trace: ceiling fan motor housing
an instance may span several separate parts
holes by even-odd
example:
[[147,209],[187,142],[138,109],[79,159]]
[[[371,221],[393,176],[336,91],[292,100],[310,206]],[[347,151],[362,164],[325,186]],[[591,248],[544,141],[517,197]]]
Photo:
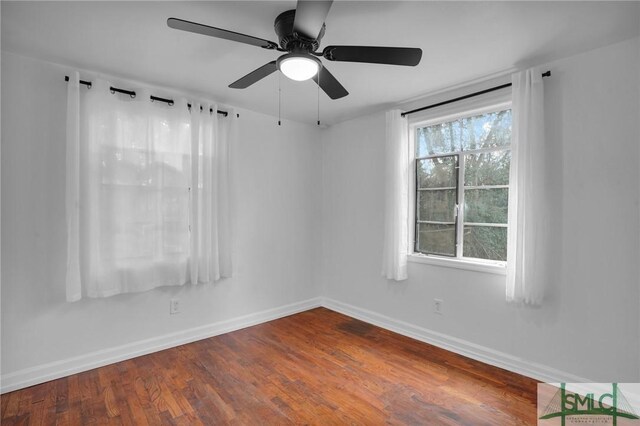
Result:
[[320,42],[325,33],[325,27],[324,23],[316,39],[309,39],[301,35],[294,32],[295,10],[289,10],[282,13],[275,19],[274,28],[279,40],[281,48],[287,51],[301,51],[314,52],[319,48]]

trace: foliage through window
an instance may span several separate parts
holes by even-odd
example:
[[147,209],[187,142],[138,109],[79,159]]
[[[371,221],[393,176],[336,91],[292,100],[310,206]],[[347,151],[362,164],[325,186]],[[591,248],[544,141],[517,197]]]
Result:
[[426,254],[463,258],[472,258],[506,262],[507,244],[507,218],[509,173],[511,154],[510,147],[512,118],[510,108],[481,114],[472,115],[449,121],[443,121],[415,128],[415,167],[416,171],[415,234],[415,252]]

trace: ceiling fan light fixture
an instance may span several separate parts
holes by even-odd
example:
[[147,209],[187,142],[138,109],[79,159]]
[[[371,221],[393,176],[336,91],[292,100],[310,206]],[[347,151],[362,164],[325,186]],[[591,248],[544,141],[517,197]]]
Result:
[[318,72],[322,63],[315,57],[306,53],[289,53],[278,58],[277,63],[278,69],[287,77],[296,81],[305,81],[315,76]]

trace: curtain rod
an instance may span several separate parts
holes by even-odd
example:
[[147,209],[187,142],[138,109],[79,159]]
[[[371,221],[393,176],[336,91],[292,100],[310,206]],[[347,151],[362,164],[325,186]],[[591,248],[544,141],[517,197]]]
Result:
[[[501,89],[512,86],[512,83],[507,83],[502,85],[480,91],[459,97],[416,109],[409,111],[401,113],[401,117],[411,114],[440,106],[459,101]],[[551,71],[547,71],[542,73],[542,77],[548,77],[551,75]]]
[[[112,93],[116,92],[129,95],[130,97],[135,98],[137,92],[118,88],[112,87],[109,88]],[[157,101],[166,103],[171,107],[174,103],[173,99],[163,98],[151,95],[150,98],[153,101]],[[92,85],[92,81],[79,80],[79,83],[85,85],[90,89]],[[225,116],[229,116],[227,111],[218,110],[217,113]],[[69,76],[65,76],[65,81],[68,82],[69,80]],[[190,110],[191,104],[189,102],[187,105]],[[211,114],[214,109],[210,109]],[[236,115],[239,117],[239,114]],[[202,110],[202,106],[200,109]]]

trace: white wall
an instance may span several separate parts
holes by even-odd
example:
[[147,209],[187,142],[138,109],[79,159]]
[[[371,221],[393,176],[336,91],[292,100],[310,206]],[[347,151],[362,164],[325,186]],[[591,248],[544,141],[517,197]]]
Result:
[[[63,79],[68,69],[52,64],[7,53],[2,53],[2,230],[1,369],[3,377],[31,368],[165,335],[307,300],[319,296],[317,260],[320,254],[321,146],[317,126],[287,122],[279,127],[275,118],[240,110],[238,141],[232,147],[232,169],[234,183],[235,241],[233,278],[206,285],[162,288],[143,293],[66,303],[64,282],[66,254],[64,206],[66,85]],[[182,313],[169,316],[170,298],[180,298]]]
[[[504,302],[504,276],[415,263],[409,263],[409,280],[397,283],[383,279],[380,274],[383,236],[384,113],[373,114],[336,125],[323,133],[323,232],[322,281],[325,296],[348,306],[488,348],[517,358],[591,380],[639,382],[639,262],[640,258],[639,197],[639,108],[640,42],[638,38],[547,64],[553,75],[545,81],[547,136],[551,144],[548,159],[553,187],[549,188],[553,199],[553,241],[549,251],[553,260],[551,271],[554,278],[548,301],[539,309],[515,307]],[[433,314],[432,307],[434,297],[444,299],[444,315]]]
[[[553,286],[549,300],[541,309],[523,309],[505,304],[503,276],[411,263],[409,281],[394,284],[381,278],[384,114],[378,113],[346,122],[321,131],[314,126],[285,122],[278,128],[275,118],[241,110],[239,141],[233,146],[235,191],[235,277],[212,285],[161,288],[144,293],[67,304],[64,299],[65,240],[64,201],[65,152],[64,137],[66,86],[62,79],[68,68],[3,52],[2,56],[2,135],[1,172],[2,198],[1,376],[32,376],[81,364],[86,355],[169,336],[224,321],[312,299],[320,295],[406,323],[592,380],[639,381],[640,221],[638,202],[640,195],[638,120],[640,113],[638,86],[640,71],[638,38],[549,64],[553,76],[545,81],[547,120],[554,205]],[[182,314],[168,315],[169,299],[181,298]],[[444,316],[432,314],[432,299],[444,299]]]

